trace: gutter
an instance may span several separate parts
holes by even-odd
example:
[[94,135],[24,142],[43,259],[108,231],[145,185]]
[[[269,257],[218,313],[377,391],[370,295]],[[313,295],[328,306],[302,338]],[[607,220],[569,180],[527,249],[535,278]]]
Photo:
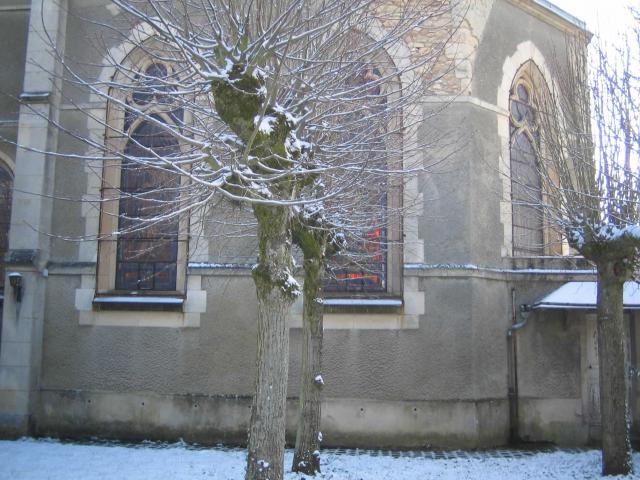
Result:
[[4,6],[0,6],[0,12],[29,12],[31,9],[30,5],[2,5]]

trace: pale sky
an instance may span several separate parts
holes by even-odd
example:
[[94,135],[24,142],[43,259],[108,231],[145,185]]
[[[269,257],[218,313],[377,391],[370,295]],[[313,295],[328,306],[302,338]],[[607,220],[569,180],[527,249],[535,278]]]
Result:
[[589,30],[595,33],[600,32],[605,39],[610,40],[614,40],[617,33],[626,29],[630,28],[632,20],[627,8],[629,5],[634,5],[640,8],[640,0],[549,0],[553,3],[567,12],[580,19],[585,21]]

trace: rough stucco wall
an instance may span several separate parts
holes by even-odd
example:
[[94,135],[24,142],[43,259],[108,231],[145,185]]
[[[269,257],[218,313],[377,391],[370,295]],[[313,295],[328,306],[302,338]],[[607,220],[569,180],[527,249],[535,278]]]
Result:
[[[69,4],[70,15],[68,15],[66,35],[65,60],[72,71],[80,72],[83,78],[94,80],[102,74],[100,66],[103,62],[108,65],[114,59],[108,59],[107,54],[118,54],[112,48],[122,42],[126,36],[111,29],[98,27],[101,23],[114,26],[125,33],[130,27],[130,22],[125,21],[122,17],[114,14],[118,12],[108,1],[102,0],[71,0]],[[78,105],[86,105],[90,98],[87,89],[73,85],[76,82],[66,82],[63,87],[63,98],[71,100]],[[70,78],[69,72],[65,73],[66,78]],[[91,22],[84,21],[91,18]]]
[[[518,369],[520,393],[522,397],[543,398],[581,398],[580,385],[580,331],[584,318],[571,318],[563,311],[538,311],[530,314],[526,327],[517,332],[518,344]],[[512,287],[516,289],[517,297],[517,304],[530,304],[562,285],[562,283],[535,282],[513,283]]]
[[[19,10],[17,11],[6,11],[0,12],[0,43],[3,47],[0,51],[0,63],[2,67],[0,71],[0,90],[8,95],[0,95],[0,120],[17,119],[18,113],[18,104],[14,97],[22,93],[22,86],[24,75],[27,33],[29,10]],[[11,2],[12,5],[17,5],[21,2]]]
[[[198,329],[134,328],[128,327],[78,326],[76,313],[73,308],[73,277],[51,275],[48,281],[48,313],[45,330],[42,388],[129,391],[151,391],[162,393],[249,394],[252,388],[255,342],[255,294],[250,276],[210,277],[206,281],[208,293],[207,313]],[[390,331],[358,330],[326,331],[324,366],[327,396],[357,397],[377,399],[420,399],[475,398],[473,390],[471,347],[472,340],[468,334],[469,306],[463,307],[469,286],[466,281],[427,280],[429,319],[420,330]],[[299,348],[299,330],[293,329],[291,349],[293,361],[289,394],[296,395]],[[453,304],[460,306],[454,311],[449,307]]]
[[442,158],[446,155],[448,160],[436,166],[426,175],[421,185],[425,200],[423,217],[420,222],[420,233],[425,242],[425,262],[430,263],[453,263],[462,264],[471,263],[484,266],[501,266],[501,247],[503,241],[502,228],[496,228],[500,223],[501,180],[497,161],[501,147],[497,134],[496,112],[462,99],[445,107],[444,111],[425,124],[424,131],[429,139],[440,138],[440,142],[448,146],[430,153],[431,158]]
[[[87,181],[87,173],[85,167],[85,161],[70,158],[58,157],[55,164],[54,205],[52,211],[52,222],[51,257],[52,261],[78,261],[78,255],[79,241],[84,238],[85,230],[83,222],[77,220],[82,219],[83,202]],[[68,129],[80,135],[87,135],[86,119],[83,114],[75,111],[64,111],[60,117],[60,121]],[[60,134],[59,138],[58,151],[62,153],[79,153],[84,151],[85,147],[77,140],[68,135]]]
[[[48,314],[45,329],[43,372],[43,388],[127,391],[151,391],[159,393],[250,394],[252,387],[255,340],[255,304],[253,286],[250,276],[209,277],[207,312],[199,329],[134,328],[130,327],[78,326],[76,313],[73,309],[73,284],[69,278],[52,275],[48,282]],[[418,330],[381,331],[373,330],[330,330],[325,333],[324,370],[327,397],[367,398],[382,400],[433,400],[499,398],[504,396],[505,382],[504,324],[507,320],[504,310],[504,289],[500,283],[474,280],[428,278],[420,282],[427,293],[427,316]],[[299,329],[292,329],[290,396],[296,396],[299,363]]]
[[564,312],[544,312],[546,313],[532,315],[529,327],[521,333],[518,338],[519,360],[521,368],[519,369],[520,393],[523,397],[550,398],[579,398],[581,394],[580,389],[580,323],[568,321]]
[[507,362],[506,331],[510,324],[509,307],[509,293],[504,282],[485,279],[473,279],[471,283],[472,287],[472,306],[473,324],[469,333],[472,340],[472,355],[474,394],[476,398],[505,398],[507,389]]
[[207,244],[207,253],[205,257],[197,258],[192,258],[192,261],[201,261],[217,263],[229,263],[252,264],[257,260],[257,243],[255,226],[256,221],[248,205],[230,205],[220,200],[220,207],[203,213],[202,225],[204,229],[200,229],[198,224],[192,222],[192,234],[203,235],[200,240]]
[[150,391],[162,393],[249,394],[252,390],[255,348],[255,307],[253,283],[250,277],[225,277],[208,288],[207,314],[197,329],[78,326],[77,314],[74,310],[74,278],[53,276],[49,278],[47,293],[48,314],[45,322],[42,388],[102,390],[122,392],[127,391]]
[[[413,399],[439,400],[453,398],[473,398],[471,371],[470,342],[465,326],[469,321],[468,314],[469,308],[460,292],[469,288],[465,280],[444,282],[436,279],[423,280],[421,287],[427,292],[427,319],[421,322],[420,330],[390,331],[329,331],[325,333],[324,366],[326,381],[325,395],[332,397],[370,398],[390,400]],[[458,309],[445,308],[452,302],[457,302]]]
[[469,186],[470,208],[469,236],[471,256],[470,262],[477,265],[488,266],[497,266],[502,264],[501,247],[504,242],[504,237],[500,214],[500,200],[502,196],[502,182],[499,161],[501,145],[497,138],[497,128],[496,113],[487,109],[475,106],[469,106],[469,137],[474,146],[474,154],[471,158],[471,176],[473,180]]
[[[584,319],[579,317],[569,318],[565,311],[538,311],[530,314],[526,327],[518,331],[518,368],[520,393],[522,397],[543,398],[580,398],[580,330],[583,326]],[[517,293],[517,304],[531,304],[562,285],[562,282],[555,283],[543,282],[512,283]]]
[[[526,326],[517,332],[519,405],[519,421],[520,435],[523,440],[553,442],[563,445],[586,444],[594,440],[588,424],[588,411],[584,410],[586,403],[581,390],[584,372],[581,363],[581,349],[585,347],[581,340],[581,330],[585,328],[585,319],[583,314],[568,315],[562,311],[539,311],[530,314]],[[516,304],[530,304],[560,286],[564,282],[534,281],[526,282],[515,282],[511,285],[516,291]],[[519,316],[518,321],[523,319]]]
[[[28,9],[14,12],[0,12],[0,43],[3,47],[0,51],[0,64],[2,68],[0,72],[0,91],[4,94],[0,96],[0,121],[17,121],[18,115],[18,103],[14,98],[22,94],[26,49],[26,43],[29,13]],[[7,125],[0,123],[0,135],[12,141],[16,140],[17,125]],[[8,156],[11,160],[15,160],[15,148],[11,145],[0,141],[0,151]],[[11,2],[16,5],[26,4],[29,2]]]
[[496,0],[485,27],[475,60],[472,94],[485,101],[496,104],[496,92],[502,78],[502,69],[504,60],[514,52],[518,44],[528,40],[534,43],[545,55],[550,62],[551,58],[552,47],[561,48],[564,44],[564,34],[540,20],[523,12],[517,7],[504,0]]
[[[470,167],[472,160],[477,154],[473,144],[469,143],[468,131],[465,127],[470,128],[467,104],[453,103],[442,109],[443,105],[439,103],[428,104],[423,107],[424,114],[427,118],[419,134],[419,141],[435,147],[425,150],[425,166],[427,173],[421,175],[418,187],[424,202],[418,228],[419,238],[424,239],[424,258],[426,263],[466,263],[470,261],[470,239],[467,233],[471,213],[470,208],[469,187],[473,180],[473,173]],[[442,163],[442,158],[448,159]]]

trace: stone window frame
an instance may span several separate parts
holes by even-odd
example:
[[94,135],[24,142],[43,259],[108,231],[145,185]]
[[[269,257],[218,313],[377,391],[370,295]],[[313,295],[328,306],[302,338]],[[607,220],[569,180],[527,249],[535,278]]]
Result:
[[[386,257],[385,288],[381,290],[347,290],[333,289],[325,292],[325,297],[329,300],[348,299],[352,300],[348,306],[344,305],[327,306],[327,311],[395,311],[402,307],[402,299],[399,307],[390,307],[387,303],[383,306],[371,302],[370,299],[389,298],[401,299],[403,295],[403,222],[402,207],[404,200],[404,191],[402,179],[395,174],[386,179],[387,185],[386,208],[387,214],[391,212],[385,224],[386,232]],[[373,70],[379,70],[382,77],[392,77],[391,71],[396,69],[395,62],[387,51],[381,51],[372,59],[365,64],[363,76],[373,75]],[[386,162],[389,168],[399,170],[403,169],[403,159],[401,154],[395,157],[390,155]],[[405,120],[402,115],[397,115],[389,121],[389,130],[394,131],[401,131],[401,125]],[[402,82],[400,78],[394,78],[392,82],[386,82],[387,86],[392,83],[397,92],[401,96]],[[398,133],[394,138],[401,146],[403,142],[402,134]]]
[[[149,303],[149,297],[184,297],[187,289],[187,272],[189,233],[189,215],[180,215],[178,222],[178,247],[176,265],[176,289],[171,291],[153,290],[141,290],[119,291],[115,289],[118,239],[116,234],[118,227],[120,201],[121,159],[104,160],[101,191],[101,203],[99,225],[98,256],[96,283],[96,299],[105,296],[115,297],[125,295],[140,296],[140,304],[146,309],[176,308],[176,304],[168,299],[166,307],[161,300]],[[129,141],[129,133],[133,132],[151,115],[157,116],[170,123],[174,121],[170,115],[172,106],[164,106],[150,101],[146,106],[135,103],[135,107],[144,114],[132,120],[125,133],[125,110],[121,105],[128,101],[133,103],[134,88],[126,91],[113,90],[114,100],[107,103],[105,140],[108,152],[123,152]],[[149,53],[153,48],[152,37],[143,46],[134,48],[124,59],[125,72],[144,72],[154,64],[162,63],[169,75],[174,74],[173,67],[169,62],[155,58]],[[108,303],[110,308],[132,308],[130,304],[123,305],[117,303]],[[114,82],[130,80],[130,79],[113,78]],[[187,183],[189,179],[182,177],[181,186]],[[104,308],[99,299],[94,305],[99,304]]]
[[[509,103],[513,84],[525,70],[524,66],[534,66],[534,73],[532,79],[535,86],[537,82],[546,87],[554,85],[554,79],[543,54],[532,41],[526,40],[517,45],[512,55],[506,57],[502,66],[502,79],[497,88],[497,100],[498,114],[497,131],[501,144],[499,167],[502,186],[502,197],[500,203],[500,215],[504,233],[504,241],[501,251],[502,258],[535,258],[537,257],[513,256],[512,219],[511,187],[510,144],[510,107]],[[543,257],[552,255],[556,257],[572,255],[572,252],[565,238],[554,243],[554,251],[546,249],[542,255]],[[549,241],[545,240],[545,246],[549,246]],[[546,235],[551,231],[547,228]]]
[[[509,124],[510,132],[509,151],[512,209],[512,256],[522,258],[540,256],[562,256],[564,250],[562,237],[550,224],[550,220],[544,211],[538,211],[540,224],[538,226],[541,236],[541,243],[538,251],[516,253],[517,245],[515,235],[516,222],[514,220],[516,212],[513,208],[514,156],[514,144],[519,134],[523,134],[531,146],[535,156],[535,169],[539,179],[539,193],[540,200],[543,204],[549,201],[549,197],[545,192],[543,183],[537,165],[541,158],[544,158],[544,146],[537,134],[535,126],[537,114],[535,107],[535,99],[542,89],[548,89],[548,85],[541,71],[533,60],[529,60],[520,66],[514,78],[509,94]],[[519,87],[523,87],[527,91],[528,99],[526,106],[532,111],[534,126],[525,117],[521,122],[514,118],[512,106],[514,102],[521,102],[518,93]],[[525,247],[519,248],[524,251]]]
[[[392,273],[390,285],[385,294],[361,296],[347,295],[325,295],[325,301],[330,298],[335,300],[344,299],[348,305],[332,307],[324,313],[324,330],[382,330],[391,331],[420,329],[421,320],[426,312],[426,295],[421,285],[419,276],[405,271],[406,264],[422,264],[425,260],[425,241],[420,232],[420,222],[424,215],[424,197],[417,176],[406,179],[394,177],[398,190],[397,205],[410,206],[402,210],[402,214],[394,218],[393,232],[397,235],[398,243],[394,246],[389,269]],[[398,76],[398,87],[403,88],[414,83],[421,74],[411,69],[411,48],[403,39],[385,47],[385,55],[389,55],[395,67],[401,72]],[[422,109],[406,109],[397,120],[406,125],[413,125],[422,121]],[[289,326],[293,328],[302,328],[303,304],[301,296],[293,305]],[[401,151],[405,152],[405,146],[409,146],[418,142],[418,129],[410,129],[403,133]],[[375,39],[381,40],[387,35],[387,31],[382,24],[374,22],[368,33]],[[402,153],[395,160],[400,168],[410,167],[406,160],[410,157]],[[374,297],[381,298],[377,306]]]
[[[535,207],[535,202],[543,202],[542,181],[538,168],[538,164],[540,157],[540,140],[537,130],[537,113],[532,102],[537,90],[528,72],[521,71],[514,81],[510,92],[509,107],[510,140],[509,144],[511,184],[512,220],[512,245],[514,257],[538,256],[543,255],[546,249],[543,214],[540,209]],[[521,150],[518,145],[525,141],[527,145],[526,151]],[[527,224],[526,218],[534,219],[532,226]],[[520,205],[519,202],[533,203],[532,206]],[[517,118],[515,111],[522,114],[522,119]],[[516,199],[516,191],[522,191],[520,196]],[[523,91],[526,96],[526,100],[520,96]],[[523,69],[528,68],[525,63]]]

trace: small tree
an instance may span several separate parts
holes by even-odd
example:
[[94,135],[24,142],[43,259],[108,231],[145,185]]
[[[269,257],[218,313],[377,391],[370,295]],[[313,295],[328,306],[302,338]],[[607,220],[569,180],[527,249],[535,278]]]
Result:
[[[366,237],[371,230],[388,227],[388,219],[401,215],[401,208],[387,204],[388,186],[399,173],[406,173],[405,168],[392,160],[401,157],[402,115],[418,103],[415,97],[423,92],[422,81],[409,85],[403,90],[393,61],[377,48],[370,53],[351,61],[355,66],[354,77],[347,79],[347,85],[354,93],[333,110],[347,120],[340,131],[331,133],[337,145],[361,145],[365,147],[343,153],[342,163],[366,164],[337,196],[307,204],[299,211],[293,222],[293,239],[304,257],[304,300],[303,304],[302,355],[298,421],[292,471],[312,475],[320,471],[321,417],[321,393],[324,382],[322,375],[321,358],[323,335],[324,286],[330,257],[340,251],[354,265],[367,259],[368,254],[356,246],[369,243]],[[316,199],[324,197],[327,191],[335,191],[335,184],[344,181],[342,173],[323,178],[308,189],[309,197]],[[388,245],[375,244],[378,255],[384,255]],[[365,45],[369,42],[354,35],[353,41]]]
[[[379,184],[377,191],[386,191],[387,172],[381,174],[361,175],[351,194],[344,194],[339,197],[340,203],[335,210],[321,202],[307,204],[293,220],[293,240],[302,252],[304,264],[302,351],[298,419],[292,471],[313,475],[320,472],[320,446],[322,441],[321,424],[321,394],[324,381],[322,374],[322,355],[325,276],[334,276],[329,267],[334,256],[339,253],[348,260],[352,266],[367,262],[371,254],[358,248],[357,245],[374,243],[375,255],[385,255],[388,245],[366,239],[368,232],[389,227],[389,221],[371,219],[393,218],[402,213],[399,209],[388,209],[386,204],[367,203],[372,199],[361,192],[367,189],[367,183]],[[366,272],[366,266],[361,270]]]
[[340,237],[335,235],[330,228],[322,224],[323,218],[319,213],[313,212],[294,219],[293,232],[293,239],[302,252],[304,261],[302,362],[301,369],[298,418],[292,471],[313,475],[320,470],[320,446],[323,437],[320,430],[321,420],[321,390],[324,383],[322,375],[323,307],[322,285],[327,265],[327,257],[341,246]]
[[570,246],[595,265],[597,272],[597,312],[603,464],[603,475],[629,474],[632,470],[627,393],[628,374],[625,355],[625,328],[623,320],[623,287],[625,282],[632,279],[640,261],[640,219],[638,162],[640,158],[640,118],[635,103],[640,96],[640,78],[639,74],[640,30],[636,24],[634,35],[628,38],[624,49],[612,50],[596,44],[594,48],[595,56],[590,78],[587,50],[588,39],[584,36],[568,39],[566,57],[556,58],[554,81],[546,91],[540,91],[536,102],[540,131],[539,170],[542,180],[543,202],[535,201],[535,206],[561,229]]

